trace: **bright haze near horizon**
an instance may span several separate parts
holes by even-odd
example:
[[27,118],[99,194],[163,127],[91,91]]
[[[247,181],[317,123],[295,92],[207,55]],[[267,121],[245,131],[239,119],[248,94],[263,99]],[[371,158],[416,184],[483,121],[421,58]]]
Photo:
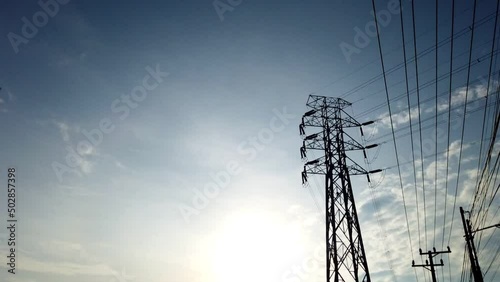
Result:
[[[412,157],[401,32],[399,1],[376,1],[385,70],[400,67],[387,74],[403,187],[402,191],[397,167],[377,39],[371,1],[233,0],[101,1],[4,1],[0,14],[0,63],[0,187],[7,186],[7,168],[16,168],[16,274],[8,273],[8,229],[0,227],[0,281],[14,282],[162,282],[166,281],[205,282],[255,281],[274,282],[325,281],[324,179],[311,176],[308,187],[302,187],[299,127],[309,94],[344,98],[353,104],[345,111],[362,122],[374,120],[361,137],[358,130],[349,133],[360,142],[380,144],[363,159],[361,152],[348,152],[353,159],[368,170],[383,169],[382,173],[372,175],[370,184],[364,176],[352,176],[354,195],[372,281],[431,281],[427,269],[410,267],[413,259],[422,264],[419,248],[444,250],[449,245],[453,253],[441,256],[445,266],[437,268],[440,281],[460,280],[465,242],[458,207],[468,208],[474,194],[480,148],[483,158],[491,140],[498,92],[488,90],[487,84],[497,1],[477,0],[476,20],[468,91],[466,85],[474,1],[455,1],[455,32],[453,69],[466,68],[453,74],[451,85],[451,103],[448,99],[451,19],[451,0],[439,0],[438,48],[438,98],[435,102],[435,1],[415,1],[415,22],[418,54],[430,49],[418,59],[420,108],[415,91],[410,91],[415,163]],[[498,231],[486,230],[479,250],[483,271],[493,262],[484,280],[493,279],[498,271]],[[407,59],[414,56],[411,1],[402,0]],[[7,221],[7,192],[3,187],[0,191],[0,226]],[[462,150],[460,146],[465,91],[471,104],[467,111]],[[415,63],[407,63],[409,90],[416,89]],[[498,197],[494,201],[487,223],[500,223]],[[497,89],[499,65],[494,55],[490,89]],[[480,142],[486,93],[488,97],[484,142]],[[452,107],[450,140],[447,136],[449,103]],[[423,148],[421,152],[418,117],[421,121]],[[422,176],[428,201],[424,210]],[[497,140],[491,155],[497,155],[500,146]],[[446,171],[446,150],[449,154],[449,175]],[[458,183],[457,176],[460,150],[461,168]]]

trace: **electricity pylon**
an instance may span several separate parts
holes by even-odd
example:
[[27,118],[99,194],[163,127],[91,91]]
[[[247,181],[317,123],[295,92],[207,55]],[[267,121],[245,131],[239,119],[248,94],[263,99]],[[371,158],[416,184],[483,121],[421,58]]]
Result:
[[[368,172],[346,155],[346,151],[370,149],[378,145],[373,145],[365,147],[353,139],[344,129],[346,128],[359,127],[362,135],[361,126],[373,123],[369,122],[361,124],[343,110],[352,104],[340,98],[310,95],[306,104],[311,110],[305,113],[299,127],[300,133],[303,138],[303,145],[300,150],[302,159],[306,162],[302,174],[302,183],[306,184],[309,174],[325,175],[326,238],[326,268],[327,282],[354,281],[370,282],[370,276],[354,199],[350,175],[367,175],[370,182],[369,174],[381,171],[377,170]],[[307,150],[319,150],[324,152],[324,156],[308,161],[307,156]],[[306,136],[306,128],[315,129],[315,133]]]

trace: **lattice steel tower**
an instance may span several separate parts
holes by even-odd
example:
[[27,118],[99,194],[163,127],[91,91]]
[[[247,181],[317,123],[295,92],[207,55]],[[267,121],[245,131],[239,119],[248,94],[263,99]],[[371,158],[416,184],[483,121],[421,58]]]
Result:
[[[361,150],[366,154],[364,150],[375,147],[377,145],[364,146],[353,139],[344,129],[351,127],[359,127],[362,133],[361,126],[373,123],[369,122],[361,124],[343,110],[352,104],[340,98],[310,95],[306,104],[311,110],[305,113],[299,127],[300,133],[303,138],[303,145],[300,150],[301,156],[305,163],[301,181],[306,185],[308,178],[308,174],[314,174],[325,175],[326,234],[326,268],[327,282],[354,281],[371,282],[362,237],[352,190],[350,175],[367,175],[369,181],[369,174],[381,171],[379,170],[367,171],[346,155],[346,151]],[[307,160],[307,150],[319,150],[324,151],[324,155],[314,160]],[[306,136],[306,128],[310,128],[316,132]]]

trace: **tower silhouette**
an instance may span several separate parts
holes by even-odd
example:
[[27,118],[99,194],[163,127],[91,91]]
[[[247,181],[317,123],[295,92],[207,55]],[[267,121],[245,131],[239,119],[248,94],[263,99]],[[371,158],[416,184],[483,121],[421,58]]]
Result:
[[[359,127],[362,135],[361,127],[374,122],[359,123],[353,117],[346,113],[344,109],[352,104],[345,100],[338,98],[310,95],[306,105],[310,110],[305,113],[299,126],[300,134],[303,138],[303,144],[300,149],[301,157],[305,162],[302,174],[302,183],[307,184],[309,174],[325,175],[326,240],[326,268],[327,282],[352,281],[370,282],[370,276],[354,199],[350,175],[366,175],[370,182],[369,175],[381,170],[367,171],[346,155],[346,151],[359,150],[364,152],[366,157],[365,149],[376,147],[377,145],[363,146],[351,137],[345,130],[346,128]],[[322,156],[309,161],[306,154],[311,150],[323,151]],[[306,130],[315,132],[306,136]]]

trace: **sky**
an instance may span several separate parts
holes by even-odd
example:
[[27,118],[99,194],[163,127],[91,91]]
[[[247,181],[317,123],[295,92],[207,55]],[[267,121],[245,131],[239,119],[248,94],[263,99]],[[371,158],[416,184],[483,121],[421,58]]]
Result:
[[[353,177],[353,188],[372,281],[431,281],[427,269],[411,267],[411,261],[422,262],[417,249],[444,249],[449,245],[453,253],[441,256],[446,265],[437,271],[441,281],[459,280],[464,244],[458,207],[468,208],[474,193],[479,155],[483,164],[487,145],[491,142],[495,108],[497,79],[493,75],[488,92],[489,60],[493,41],[496,0],[477,0],[476,21],[471,57],[472,67],[468,70],[473,10],[472,1],[456,1],[450,122],[448,118],[450,43],[446,41],[438,49],[438,98],[435,102],[435,53],[432,49],[417,59],[420,92],[410,91],[411,113],[416,159],[413,166],[404,68],[394,68],[404,62],[398,1],[375,1],[379,17],[381,43],[401,168],[402,191],[396,161],[377,38],[370,29],[373,21],[371,1],[231,0],[105,1],[45,0],[37,1],[7,1],[0,12],[0,88],[0,169],[2,226],[0,233],[0,280],[12,282],[125,282],[158,282],[169,281],[204,282],[253,281],[274,282],[325,281],[323,200],[322,179],[313,176],[305,188],[300,177],[303,166],[299,151],[302,141],[298,129],[309,95],[341,97],[353,104],[346,111],[360,122],[377,121],[366,129],[364,138],[355,130],[351,134],[362,142],[380,144],[363,159],[361,153],[352,152],[352,158],[368,169],[384,169],[368,183],[365,176]],[[418,54],[435,46],[435,7],[432,1],[415,2],[416,44]],[[8,168],[16,168],[16,274],[8,273],[7,257],[10,253],[7,205]],[[451,0],[441,0],[439,4],[438,36],[440,43],[451,35]],[[500,242],[496,230],[483,231],[490,243],[479,246],[481,266],[487,269]],[[407,58],[414,57],[411,1],[402,0]],[[408,89],[416,89],[415,62],[408,63]],[[498,197],[487,219],[492,224],[499,223]],[[460,147],[464,101],[468,101],[463,143]],[[496,277],[498,258],[485,276],[487,281]],[[493,73],[498,74],[497,56],[493,56]],[[485,107],[487,127],[481,143]],[[446,171],[446,151],[449,150],[449,175]],[[496,156],[500,146],[497,140],[492,154]],[[405,222],[404,203],[407,208],[409,226]],[[434,123],[438,112],[437,140]],[[462,168],[457,182],[459,158]],[[423,195],[428,199],[424,209]]]

